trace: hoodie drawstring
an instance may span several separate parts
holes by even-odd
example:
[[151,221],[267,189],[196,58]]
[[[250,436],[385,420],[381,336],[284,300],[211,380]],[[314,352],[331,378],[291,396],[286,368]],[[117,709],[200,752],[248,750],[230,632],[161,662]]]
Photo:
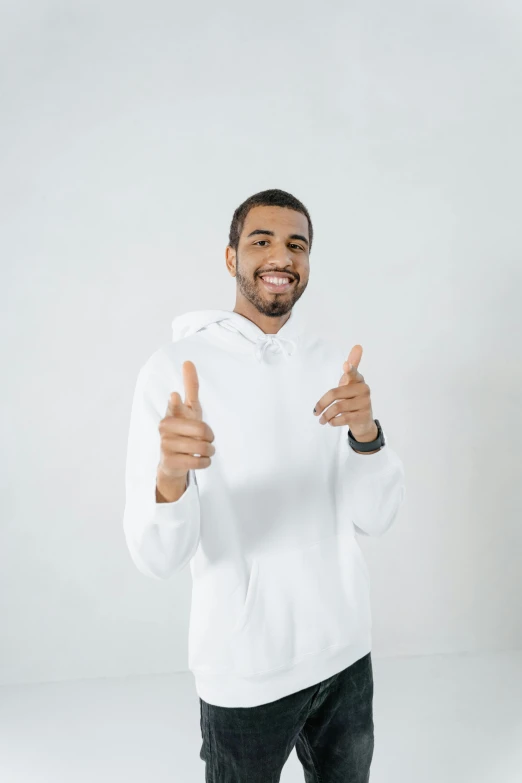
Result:
[[265,351],[269,349],[275,353],[282,352],[287,361],[295,349],[297,344],[294,340],[276,335],[266,334],[260,337],[253,339],[239,329],[235,323],[225,320],[220,321],[221,326],[231,331],[238,332],[253,342],[255,349],[255,355],[258,361],[263,362]]
[[[263,361],[264,353],[268,348],[276,350],[274,352],[281,351],[287,360],[288,360],[296,345],[295,341],[287,338],[279,337],[272,335],[264,335],[266,336],[256,339],[256,357],[259,361]],[[286,343],[287,347],[283,344]]]

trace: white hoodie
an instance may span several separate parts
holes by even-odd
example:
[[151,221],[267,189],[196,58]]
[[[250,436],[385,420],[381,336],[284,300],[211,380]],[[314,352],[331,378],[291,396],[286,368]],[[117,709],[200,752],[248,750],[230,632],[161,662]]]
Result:
[[[140,571],[151,578],[168,579],[189,564],[192,576],[192,598],[189,629],[188,662],[200,697],[208,703],[225,707],[248,707],[268,703],[323,680],[349,666],[371,650],[371,617],[369,573],[354,532],[378,537],[390,529],[405,495],[403,462],[388,445],[375,454],[358,454],[348,445],[348,426],[321,425],[312,409],[328,390],[338,385],[351,344],[321,339],[307,332],[295,310],[276,335],[266,334],[248,318],[227,310],[193,311],[173,320],[173,342],[161,346],[139,370],[132,406],[126,465],[125,537],[132,559]],[[203,419],[214,431],[216,451],[208,468],[190,471],[185,493],[173,503],[156,503],[156,472],[160,457],[159,421],[165,416],[170,393],[177,391],[185,399],[181,367],[185,360],[192,360],[197,370]]]

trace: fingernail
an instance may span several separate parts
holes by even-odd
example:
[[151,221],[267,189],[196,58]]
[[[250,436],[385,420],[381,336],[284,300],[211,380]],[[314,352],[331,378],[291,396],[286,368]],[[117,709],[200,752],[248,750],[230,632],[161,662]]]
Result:
[[313,410],[314,414],[316,413],[316,409],[315,406]]

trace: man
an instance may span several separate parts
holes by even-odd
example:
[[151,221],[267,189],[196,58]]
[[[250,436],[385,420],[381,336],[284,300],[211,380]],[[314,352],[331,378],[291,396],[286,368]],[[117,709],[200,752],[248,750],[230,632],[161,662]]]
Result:
[[405,495],[403,463],[388,445],[378,420],[373,418],[370,389],[359,369],[363,347],[350,345],[345,336],[322,340],[305,328],[292,309],[307,288],[313,227],[306,207],[290,193],[270,189],[250,197],[233,214],[225,265],[237,284],[235,309],[191,312],[173,320],[173,341],[157,350],[139,371],[132,407],[127,457],[124,529],[130,553],[138,569],[152,578],[166,579],[190,564],[193,585],[189,633],[189,662],[199,698],[206,780],[222,783],[271,783],[280,780],[281,771],[294,745],[308,782],[367,783],[374,746],[369,573],[354,533],[380,537],[392,525]]

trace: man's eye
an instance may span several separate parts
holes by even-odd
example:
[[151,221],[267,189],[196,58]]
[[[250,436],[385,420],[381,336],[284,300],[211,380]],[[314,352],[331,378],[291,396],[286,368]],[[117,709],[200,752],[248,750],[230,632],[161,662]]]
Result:
[[[294,243],[290,243],[290,246],[298,249],[303,250],[303,248],[299,245]],[[254,243],[255,244],[266,243],[269,241],[267,240],[260,240]]]

